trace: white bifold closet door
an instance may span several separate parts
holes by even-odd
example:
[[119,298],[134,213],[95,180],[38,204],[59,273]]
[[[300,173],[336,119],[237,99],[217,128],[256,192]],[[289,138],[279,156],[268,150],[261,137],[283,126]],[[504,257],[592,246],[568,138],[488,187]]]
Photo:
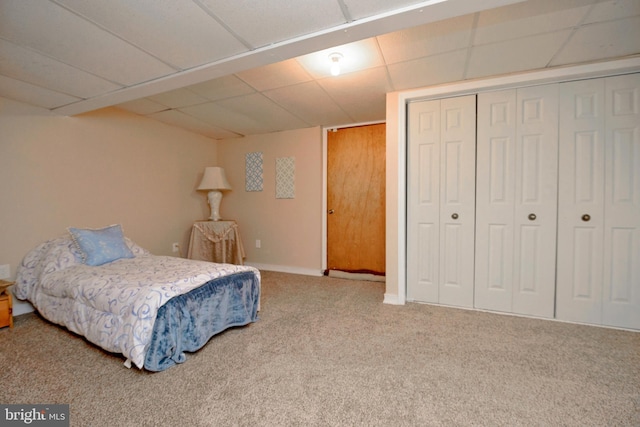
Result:
[[640,73],[622,76],[580,81],[563,84],[561,89],[560,174],[557,292],[557,319],[640,329]]
[[465,307],[473,307],[474,249],[475,162],[476,95],[410,103],[408,107],[408,163],[407,226],[407,300],[425,302]]
[[550,318],[554,317],[557,214],[558,127],[558,84],[478,94],[476,249],[475,289],[474,304],[476,308],[516,313]]

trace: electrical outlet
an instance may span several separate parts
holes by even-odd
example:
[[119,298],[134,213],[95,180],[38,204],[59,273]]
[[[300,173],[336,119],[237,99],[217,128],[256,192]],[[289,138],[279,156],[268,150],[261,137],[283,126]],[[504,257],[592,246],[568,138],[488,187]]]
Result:
[[257,239],[255,243],[256,247],[257,248],[261,248],[261,240]]
[[5,265],[0,265],[0,279],[5,279],[10,277],[10,265],[8,264],[3,264]]
[[177,242],[173,243],[172,248],[172,252],[177,253],[175,252],[179,252],[180,249],[179,244],[180,243]]

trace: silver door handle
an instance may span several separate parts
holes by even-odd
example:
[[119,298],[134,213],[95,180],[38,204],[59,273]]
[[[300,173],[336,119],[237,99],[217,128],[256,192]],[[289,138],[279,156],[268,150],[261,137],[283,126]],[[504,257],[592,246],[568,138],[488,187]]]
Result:
[[333,211],[335,210],[332,209],[328,210],[329,215],[330,214],[333,214],[335,212]]

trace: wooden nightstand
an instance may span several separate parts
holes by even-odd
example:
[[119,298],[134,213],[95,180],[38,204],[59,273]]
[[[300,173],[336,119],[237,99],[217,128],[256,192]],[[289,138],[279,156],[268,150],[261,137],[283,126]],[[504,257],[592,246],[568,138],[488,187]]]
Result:
[[8,326],[13,329],[12,301],[12,297],[10,292],[7,287],[14,283],[0,280],[0,328]]

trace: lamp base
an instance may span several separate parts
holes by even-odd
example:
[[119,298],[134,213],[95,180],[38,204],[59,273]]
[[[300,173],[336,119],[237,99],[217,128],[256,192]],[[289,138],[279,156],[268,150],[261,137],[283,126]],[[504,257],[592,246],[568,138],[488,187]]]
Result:
[[215,221],[219,221],[221,218],[219,213],[219,209],[222,197],[222,191],[212,190],[208,192],[208,200],[211,210],[211,215],[208,220]]

